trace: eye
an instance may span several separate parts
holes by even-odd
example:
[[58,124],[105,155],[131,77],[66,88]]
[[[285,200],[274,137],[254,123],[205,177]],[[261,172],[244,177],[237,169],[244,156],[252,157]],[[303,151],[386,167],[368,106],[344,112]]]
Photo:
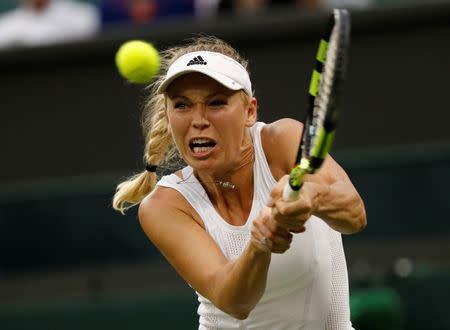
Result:
[[208,106],[217,108],[218,107],[222,107],[226,105],[227,103],[228,102],[224,99],[215,99],[213,100],[208,103]]
[[181,101],[177,101],[176,103],[175,101],[174,108],[177,109],[185,109],[187,108],[187,104],[186,103]]

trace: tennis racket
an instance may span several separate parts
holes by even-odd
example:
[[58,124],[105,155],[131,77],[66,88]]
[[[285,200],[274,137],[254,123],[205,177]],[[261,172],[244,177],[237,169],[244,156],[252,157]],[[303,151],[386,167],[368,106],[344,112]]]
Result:
[[349,11],[343,9],[334,9],[329,21],[327,29],[319,44],[315,65],[309,87],[309,103],[298,153],[295,165],[290,174],[289,180],[284,187],[283,199],[289,201],[297,199],[306,174],[312,174],[320,168],[332,145],[334,138],[345,75],[348,49],[350,44],[350,30],[351,24]]

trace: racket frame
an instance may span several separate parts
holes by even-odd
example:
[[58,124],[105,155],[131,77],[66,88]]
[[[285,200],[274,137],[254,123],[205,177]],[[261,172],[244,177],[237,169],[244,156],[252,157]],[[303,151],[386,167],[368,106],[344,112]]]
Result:
[[298,197],[306,175],[312,174],[320,168],[332,145],[334,139],[343,84],[345,76],[348,49],[350,41],[350,15],[346,9],[334,9],[328,22],[326,31],[320,41],[316,56],[316,61],[310,82],[308,99],[309,103],[298,153],[296,159],[295,165],[290,174],[288,182],[284,187],[283,200],[294,200]]

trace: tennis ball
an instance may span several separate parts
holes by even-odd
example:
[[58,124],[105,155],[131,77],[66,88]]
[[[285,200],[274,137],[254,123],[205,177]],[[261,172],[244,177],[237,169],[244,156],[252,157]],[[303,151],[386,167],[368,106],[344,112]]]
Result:
[[128,80],[129,82],[141,84],[149,83],[156,74],[158,74],[160,66],[160,60],[158,51],[154,47],[153,45],[147,42],[139,40],[133,40],[123,43],[119,48],[115,57],[116,66],[121,76]]

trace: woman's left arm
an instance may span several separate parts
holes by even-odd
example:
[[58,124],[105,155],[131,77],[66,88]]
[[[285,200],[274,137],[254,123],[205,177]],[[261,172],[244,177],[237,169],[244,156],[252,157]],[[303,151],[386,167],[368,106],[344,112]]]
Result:
[[268,206],[273,208],[274,215],[276,220],[285,227],[294,232],[301,228],[312,215],[319,217],[335,230],[344,234],[350,234],[358,232],[364,229],[366,225],[366,214],[364,204],[356,189],[343,169],[328,155],[321,168],[315,174],[307,175],[304,182],[297,200],[291,201],[284,201],[282,198],[282,192],[285,184],[288,182],[289,176],[285,175],[272,190],[271,197]]
[[363,230],[366,225],[366,214],[364,204],[359,194],[344,170],[332,157],[328,155],[320,168],[316,173],[306,176],[298,200],[290,202],[283,201],[281,195],[288,178],[287,174],[292,168],[298,146],[291,141],[298,141],[304,125],[291,119],[283,119],[266,126],[262,136],[265,153],[274,176],[278,181],[277,185],[273,188],[269,205],[273,210],[276,219],[294,232],[301,229],[311,215],[316,215],[325,221],[330,227],[342,233],[349,234]]
[[366,226],[366,214],[364,204],[362,199],[346,173],[336,162],[331,156],[327,156],[320,170],[314,174],[307,177],[303,187],[311,194],[315,200],[312,206],[312,213],[325,221],[331,227],[337,231],[346,234],[351,234],[363,230]]

